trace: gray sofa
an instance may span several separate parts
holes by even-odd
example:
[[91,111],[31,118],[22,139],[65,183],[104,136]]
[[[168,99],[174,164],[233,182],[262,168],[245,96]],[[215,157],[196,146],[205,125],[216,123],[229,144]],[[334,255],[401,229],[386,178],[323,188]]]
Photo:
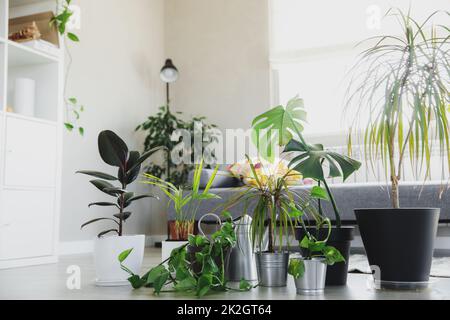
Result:
[[[389,189],[386,185],[378,184],[368,184],[349,184],[335,185],[331,187],[337,203],[340,210],[343,222],[350,225],[356,225],[356,220],[354,213],[354,209],[361,208],[385,208],[390,207]],[[440,197],[442,186],[438,183],[428,183],[424,185],[420,184],[404,184],[400,186],[400,198],[401,206],[405,208],[410,207],[436,207],[441,208],[441,223],[450,223],[450,189],[446,187]],[[203,202],[197,213],[197,220],[203,215],[215,211],[220,213],[220,205],[242,190],[238,187],[231,187],[227,188],[215,188],[210,190],[222,198]],[[229,210],[235,219],[242,214],[244,209],[244,204],[242,202]],[[332,220],[334,217],[333,210],[327,202],[324,206],[325,212]],[[175,219],[175,213],[173,207],[169,207],[168,218],[169,221]],[[310,188],[305,186],[293,187],[293,190],[304,190]],[[249,213],[253,207],[249,205]]]

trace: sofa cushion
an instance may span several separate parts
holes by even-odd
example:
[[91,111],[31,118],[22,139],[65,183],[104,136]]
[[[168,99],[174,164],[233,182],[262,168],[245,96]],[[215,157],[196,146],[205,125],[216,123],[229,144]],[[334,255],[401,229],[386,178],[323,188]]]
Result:
[[[384,184],[374,184],[344,184],[331,186],[332,190],[341,213],[341,219],[346,222],[356,224],[356,219],[354,213],[354,209],[368,208],[387,208],[391,207],[391,203],[389,195],[389,188]],[[400,200],[401,206],[405,208],[412,207],[430,207],[441,208],[441,222],[450,222],[450,189],[442,190],[442,186],[438,183],[428,183],[426,184],[402,184],[400,187]],[[220,206],[230,198],[243,190],[242,188],[215,188],[210,191],[218,195],[222,198],[204,201],[198,211],[196,219],[207,213],[215,211],[220,213]],[[228,209],[235,219],[244,213],[244,203],[239,203],[235,207]],[[334,214],[330,203],[324,203],[324,213],[334,221]],[[169,207],[168,219],[172,220],[176,217],[173,208]],[[311,186],[295,186],[291,190],[308,190]],[[253,210],[255,203],[249,204],[249,214]]]

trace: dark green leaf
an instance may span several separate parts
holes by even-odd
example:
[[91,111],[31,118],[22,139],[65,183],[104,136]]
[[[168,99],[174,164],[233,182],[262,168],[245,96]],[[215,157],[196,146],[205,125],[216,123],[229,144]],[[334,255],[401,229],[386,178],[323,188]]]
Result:
[[100,154],[104,162],[112,166],[120,167],[125,168],[128,157],[128,148],[124,141],[113,132],[108,130],[100,133],[98,139],[98,145]]
[[113,206],[118,207],[118,205],[114,203],[108,202],[97,202],[95,203],[90,203],[88,207],[96,206],[100,206],[104,207]]
[[82,229],[86,226],[99,221],[106,220],[112,221],[117,223],[114,219],[108,218],[96,218],[98,219],[94,219],[87,222],[82,225],[81,228]]
[[132,167],[128,169],[127,174],[129,174],[139,166],[151,156],[157,152],[161,150],[165,149],[165,147],[157,147],[145,153],[136,161]]
[[83,136],[84,136],[85,131],[83,127],[79,127],[78,130],[80,135]]
[[117,177],[104,173],[95,171],[78,171],[75,173],[79,174],[83,174],[91,176],[105,180],[111,181],[115,181],[118,180]]
[[146,281],[143,279],[141,279],[138,275],[134,275],[129,278],[128,279],[128,280],[134,289],[138,289],[146,285]]
[[210,274],[204,274],[198,279],[197,290],[197,296],[202,297],[208,293],[211,288],[212,282],[212,275]]
[[130,212],[125,212],[117,214],[116,214],[113,216],[121,220],[125,221],[130,217],[132,213]]
[[115,229],[109,229],[111,230],[107,230],[102,232],[98,234],[98,238],[100,238],[105,235],[109,233],[115,232],[115,233],[119,234],[119,231]]
[[175,289],[181,291],[187,291],[195,289],[197,286],[197,282],[195,278],[193,277],[187,277],[179,282],[175,285]]

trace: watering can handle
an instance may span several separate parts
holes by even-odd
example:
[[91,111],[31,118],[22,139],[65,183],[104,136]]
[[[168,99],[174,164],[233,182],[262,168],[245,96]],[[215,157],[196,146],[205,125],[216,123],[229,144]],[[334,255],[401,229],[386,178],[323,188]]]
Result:
[[220,217],[218,215],[211,213],[204,215],[199,219],[198,224],[198,229],[202,236],[207,237],[204,232],[201,226],[202,222],[203,222],[204,218],[208,217],[212,217],[216,218],[219,223],[219,226],[222,226],[222,222]]

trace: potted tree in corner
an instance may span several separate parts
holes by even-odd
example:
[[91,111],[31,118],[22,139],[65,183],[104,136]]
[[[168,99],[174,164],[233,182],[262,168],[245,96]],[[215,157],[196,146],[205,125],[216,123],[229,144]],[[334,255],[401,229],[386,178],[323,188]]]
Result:
[[[98,145],[100,156],[104,162],[119,169],[116,176],[96,171],[78,171],[77,173],[85,174],[97,178],[90,181],[95,187],[113,199],[113,201],[91,203],[88,207],[97,206],[114,208],[116,213],[111,217],[103,217],[94,219],[83,224],[82,228],[96,222],[105,221],[111,222],[112,226],[98,234],[94,244],[94,259],[97,278],[96,285],[104,286],[128,285],[128,274],[122,270],[121,266],[117,259],[119,254],[130,247],[134,249],[128,260],[129,268],[135,272],[140,272],[145,246],[145,235],[124,236],[124,224],[132,214],[127,209],[134,201],[155,196],[151,195],[137,195],[133,192],[127,191],[127,186],[135,181],[139,175],[142,163],[161,148],[153,149],[142,155],[136,151],[129,151],[125,142],[112,131],[104,131],[99,134]],[[118,182],[120,186],[115,186],[110,182]]]
[[350,95],[347,102],[347,108],[351,108],[356,101],[356,115],[368,114],[367,122],[359,116],[357,120],[365,122],[364,137],[365,153],[372,163],[381,158],[391,185],[392,209],[360,209],[355,211],[362,238],[370,264],[380,267],[381,276],[380,283],[382,287],[399,288],[414,288],[426,286],[428,282],[440,213],[440,208],[401,208],[399,187],[406,158],[409,152],[412,168],[422,168],[426,180],[430,176],[432,147],[435,140],[439,146],[443,172],[449,172],[449,125],[448,112],[449,98],[448,87],[448,28],[444,27],[437,29],[445,34],[437,37],[436,28],[427,28],[428,24],[436,13],[428,17],[424,23],[419,23],[410,16],[398,9],[387,13],[396,16],[402,27],[403,36],[389,35],[379,37],[376,44],[362,53],[355,70],[356,75],[349,88]]

